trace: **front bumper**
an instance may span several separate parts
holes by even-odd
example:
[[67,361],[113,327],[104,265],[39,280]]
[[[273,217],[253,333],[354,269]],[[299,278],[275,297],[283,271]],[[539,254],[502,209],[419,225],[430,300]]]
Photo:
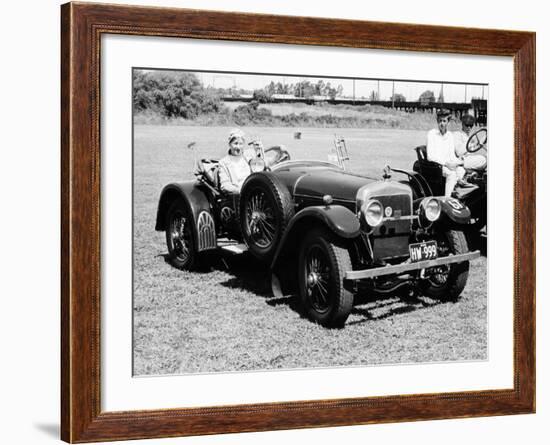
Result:
[[358,280],[372,278],[387,275],[399,275],[410,271],[429,268],[454,263],[469,261],[479,257],[481,252],[476,251],[458,255],[452,255],[431,260],[422,261],[413,263],[407,263],[395,265],[388,265],[370,269],[351,271],[347,271],[345,275],[345,279],[350,280]]

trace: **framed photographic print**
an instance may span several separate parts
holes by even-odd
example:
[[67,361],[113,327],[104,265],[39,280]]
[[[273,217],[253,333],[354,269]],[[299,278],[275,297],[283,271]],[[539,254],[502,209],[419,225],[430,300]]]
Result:
[[69,3],[62,8],[62,440],[84,442],[527,413],[535,410],[535,37],[534,33],[143,7]]

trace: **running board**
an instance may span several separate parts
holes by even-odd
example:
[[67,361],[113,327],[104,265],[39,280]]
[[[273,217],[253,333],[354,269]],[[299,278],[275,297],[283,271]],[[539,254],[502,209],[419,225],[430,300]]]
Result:
[[228,244],[224,245],[221,245],[217,246],[222,250],[233,254],[241,254],[247,252],[248,250],[247,246],[244,244]]

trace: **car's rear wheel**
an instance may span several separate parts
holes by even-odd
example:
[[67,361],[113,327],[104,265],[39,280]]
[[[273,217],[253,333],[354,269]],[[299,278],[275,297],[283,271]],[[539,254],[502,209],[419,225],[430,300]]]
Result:
[[345,285],[345,272],[352,269],[351,259],[348,250],[333,238],[331,234],[324,230],[316,229],[309,233],[302,243],[299,256],[299,282],[300,298],[304,313],[309,319],[326,327],[334,328],[343,326],[353,308],[353,294]]
[[168,251],[168,257],[169,261],[174,267],[184,270],[190,270],[197,266],[198,262],[198,255],[196,251],[194,236],[193,237],[192,217],[184,201],[181,198],[174,201],[169,208],[167,213],[166,230],[166,240]]
[[[469,273],[469,261],[454,264],[440,266],[439,267],[425,270],[426,278],[420,282],[422,292],[427,296],[433,298],[446,301],[455,301],[459,299],[463,290],[466,285]],[[453,230],[449,230],[440,234],[437,239],[439,255],[442,256],[462,254],[469,252],[468,244],[465,235],[462,231]]]
[[251,174],[242,186],[240,201],[240,221],[243,238],[251,253],[256,257],[265,261],[269,260],[273,257],[290,219],[294,214],[294,204],[289,191],[272,173],[266,172]]

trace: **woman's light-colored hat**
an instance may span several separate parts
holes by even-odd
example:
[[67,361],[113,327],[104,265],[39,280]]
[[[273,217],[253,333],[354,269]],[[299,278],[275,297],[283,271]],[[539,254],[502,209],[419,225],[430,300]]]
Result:
[[231,143],[234,139],[239,138],[243,139],[245,138],[245,134],[242,130],[238,128],[233,128],[235,129],[230,130],[228,138],[229,143]]

